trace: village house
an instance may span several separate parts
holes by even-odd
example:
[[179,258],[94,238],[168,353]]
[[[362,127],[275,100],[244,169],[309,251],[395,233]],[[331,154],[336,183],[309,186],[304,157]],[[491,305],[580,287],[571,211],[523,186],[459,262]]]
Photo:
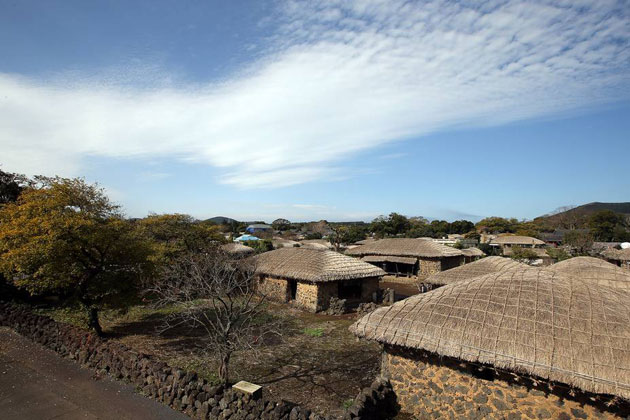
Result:
[[429,239],[419,238],[390,238],[376,241],[348,250],[345,254],[361,257],[362,261],[370,263],[382,268],[387,273],[398,276],[416,276],[422,278],[434,273],[452,268],[464,264],[464,255],[460,250],[440,244]]
[[460,250],[464,256],[464,260],[465,264],[467,264],[476,261],[485,256],[486,256],[486,254],[478,248],[474,247],[470,247],[468,248],[464,248]]
[[258,276],[258,291],[274,301],[287,302],[307,311],[316,312],[328,309],[331,298],[345,299],[349,306],[364,302],[376,301],[380,280],[385,272],[375,266],[330,250],[319,250],[304,248],[282,248],[255,256],[256,271]]
[[232,257],[239,258],[244,258],[250,256],[255,253],[254,249],[250,247],[237,242],[225,244],[221,246],[222,250]]
[[490,241],[490,246],[499,247],[504,254],[512,248],[516,247],[525,248],[542,248],[545,244],[545,242],[539,239],[531,237],[526,236],[512,235],[505,235],[501,236],[498,236]]
[[273,227],[269,225],[260,223],[256,223],[248,226],[245,230],[246,233],[257,236],[257,237],[267,239],[271,239],[273,235]]
[[576,276],[560,275],[549,270],[526,268],[494,273],[442,287],[430,293],[416,295],[368,314],[351,326],[351,331],[360,337],[383,343],[382,375],[390,380],[402,410],[420,418],[486,418],[551,418],[555,419],[625,417],[630,413],[630,303],[627,292],[587,281]]
[[485,275],[494,273],[498,273],[514,269],[521,269],[528,268],[527,265],[516,261],[512,259],[498,256],[489,256],[462,266],[433,274],[424,280],[425,290],[429,290],[438,287],[468,280]]
[[630,270],[630,248],[620,249],[610,248],[606,248],[601,254],[607,261],[620,267],[625,269]]

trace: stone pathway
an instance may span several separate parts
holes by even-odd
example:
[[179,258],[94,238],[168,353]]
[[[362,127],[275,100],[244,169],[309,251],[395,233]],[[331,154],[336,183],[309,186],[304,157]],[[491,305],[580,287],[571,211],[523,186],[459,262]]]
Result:
[[93,371],[80,368],[75,362],[61,358],[53,352],[34,343],[5,328],[0,328],[0,417],[4,420],[101,419],[123,420],[140,419],[162,419],[185,420],[187,416],[157,402],[135,393],[133,387],[107,378],[95,380]]

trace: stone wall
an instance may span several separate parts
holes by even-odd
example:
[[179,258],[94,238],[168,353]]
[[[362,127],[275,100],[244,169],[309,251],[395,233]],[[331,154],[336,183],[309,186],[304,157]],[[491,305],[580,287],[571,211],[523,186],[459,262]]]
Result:
[[390,380],[402,412],[408,412],[420,419],[438,418],[451,419],[465,418],[470,419],[486,418],[507,419],[550,419],[567,420],[577,418],[585,419],[624,418],[630,415],[630,405],[626,402],[614,402],[614,397],[589,394],[558,384],[552,387],[547,382],[496,370],[451,358],[441,357],[421,351],[412,351],[393,346],[386,346],[383,354],[382,367],[382,375]]
[[324,284],[319,284],[304,282],[297,282],[297,289],[295,305],[302,309],[313,312],[325,309],[322,302],[319,299],[319,290]]
[[136,352],[117,342],[100,338],[85,330],[55,321],[47,317],[34,314],[24,308],[0,301],[0,326],[8,327],[62,356],[73,359],[85,367],[133,385],[144,395],[157,400],[196,419],[257,419],[282,420],[385,419],[395,415],[396,398],[388,382],[380,379],[360,392],[346,413],[338,418],[331,416],[324,417],[307,409],[285,401],[278,402],[262,398],[256,399],[231,389],[212,385],[195,373],[174,368],[148,355]]
[[258,285],[258,292],[266,297],[271,300],[281,302],[287,302],[290,296],[289,295],[290,291],[288,285],[287,280],[283,279],[279,279],[270,277],[260,277]]
[[425,278],[442,270],[441,260],[437,258],[418,258],[418,278]]

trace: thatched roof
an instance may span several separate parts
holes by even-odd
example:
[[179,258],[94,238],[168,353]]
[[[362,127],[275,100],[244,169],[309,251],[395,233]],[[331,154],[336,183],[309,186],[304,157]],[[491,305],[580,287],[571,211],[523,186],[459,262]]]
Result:
[[310,240],[304,240],[300,241],[300,245],[305,248],[317,249],[318,250],[332,249],[332,245],[329,241],[321,239],[312,239]]
[[580,257],[571,258],[544,268],[560,274],[565,274],[598,284],[626,290],[630,292],[630,271],[620,268],[615,265],[598,258],[584,256]]
[[392,238],[380,240],[351,249],[346,252],[349,255],[363,256],[368,255],[384,255],[410,257],[428,258],[430,257],[437,258],[463,255],[461,251],[438,243],[431,240],[416,238]]
[[241,256],[245,256],[253,254],[256,251],[252,248],[238,243],[229,243],[227,244],[221,245],[221,249],[229,254],[234,255]]
[[299,246],[299,242],[291,240],[280,238],[275,238],[273,239],[272,240],[272,244],[274,248],[291,247]]
[[366,262],[373,263],[387,262],[405,264],[412,265],[416,264],[417,260],[416,258],[408,257],[387,256],[369,255],[368,256],[362,257],[361,260]]
[[322,282],[385,276],[384,271],[375,266],[330,250],[319,250],[304,248],[282,248],[277,250],[266,252],[255,257],[258,273],[275,277],[314,282]]
[[611,394],[630,399],[630,293],[596,285],[588,281],[557,274],[547,270],[529,269],[515,269],[453,284],[405,299],[391,306],[378,309],[363,317],[350,327],[356,335],[388,344],[423,350],[468,361],[489,364],[498,367],[576,386],[590,392]]
[[[523,249],[536,255],[536,258],[547,258],[551,259],[552,258],[547,252],[546,248],[523,248]],[[503,252],[504,257],[505,256],[512,256],[514,253],[515,248],[506,248]]]
[[546,243],[539,239],[531,237],[526,236],[510,235],[506,235],[504,236],[499,236],[492,240],[489,244],[504,245],[508,244],[511,245],[543,245]]
[[608,259],[622,261],[630,261],[630,248],[622,249],[608,248],[601,253],[601,255]]
[[440,285],[445,285],[468,280],[484,275],[502,272],[513,269],[523,269],[528,267],[527,265],[516,261],[512,259],[496,256],[490,256],[470,263],[433,274],[422,282]]
[[368,244],[373,243],[377,240],[373,238],[365,238],[367,239],[360,240],[355,242],[354,245],[364,245]]
[[469,257],[481,257],[486,255],[485,253],[478,248],[474,247],[469,247],[471,248],[465,248],[460,250],[464,256]]

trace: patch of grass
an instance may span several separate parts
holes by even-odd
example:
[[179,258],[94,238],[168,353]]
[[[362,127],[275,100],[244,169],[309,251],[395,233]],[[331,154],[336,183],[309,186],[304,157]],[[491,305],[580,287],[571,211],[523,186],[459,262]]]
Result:
[[353,404],[354,400],[352,399],[348,399],[344,401],[342,405],[344,409],[344,410],[348,410]]
[[324,333],[324,332],[323,328],[304,328],[303,333],[310,336],[315,337],[322,337]]

